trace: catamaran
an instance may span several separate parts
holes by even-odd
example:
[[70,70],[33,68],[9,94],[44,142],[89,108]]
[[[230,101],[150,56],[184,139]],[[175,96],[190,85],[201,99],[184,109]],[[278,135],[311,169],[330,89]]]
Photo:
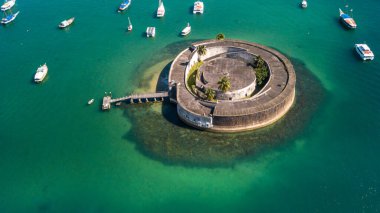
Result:
[[374,58],[374,54],[371,50],[367,44],[355,44],[355,49],[356,51],[363,60],[373,60]]
[[347,14],[345,14],[339,7],[340,17],[340,18],[342,22],[343,23],[349,28],[353,29],[357,28],[357,25],[353,18],[351,17]]
[[43,65],[42,65],[38,68],[34,77],[34,81],[37,83],[39,83],[43,81],[46,76],[48,72],[48,68],[46,64],[46,63]]
[[120,4],[119,9],[119,11],[123,11],[127,9],[130,5],[131,4],[131,0],[125,0]]
[[132,23],[131,22],[129,16],[128,19],[129,23],[128,27],[128,31],[132,31],[133,27]]
[[301,5],[302,8],[307,8],[307,1],[306,0],[302,0]]
[[201,1],[196,1],[195,3],[194,1],[193,14],[198,14],[196,13],[203,14],[204,10],[204,3]]
[[146,34],[147,37],[155,37],[156,32],[155,27],[147,27]]
[[191,31],[191,27],[189,23],[187,23],[187,26],[182,30],[181,35],[184,36],[188,35]]
[[163,0],[159,0],[159,6],[157,10],[157,17],[163,17],[165,14],[165,10],[164,5],[162,1]]
[[16,0],[8,0],[6,1],[5,1],[3,5],[1,7],[1,11],[6,11],[12,8],[15,4]]
[[1,23],[5,25],[9,23],[10,23],[15,20],[15,19],[19,13],[19,11],[13,14],[12,13],[8,15],[5,16],[7,17],[2,18]]
[[67,27],[73,23],[75,19],[75,17],[73,17],[67,20],[62,21],[59,25],[59,28],[63,28],[62,29]]

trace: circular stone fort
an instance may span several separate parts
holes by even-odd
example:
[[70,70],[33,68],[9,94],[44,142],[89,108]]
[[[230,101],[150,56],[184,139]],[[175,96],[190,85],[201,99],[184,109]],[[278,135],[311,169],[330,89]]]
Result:
[[169,73],[169,92],[171,102],[177,103],[177,112],[180,119],[185,123],[199,129],[218,132],[236,132],[257,129],[272,124],[284,116],[291,107],[295,98],[295,90],[296,78],[293,66],[289,60],[277,51],[258,44],[244,41],[243,40],[209,40],[195,43],[190,47],[179,54],[172,63]]

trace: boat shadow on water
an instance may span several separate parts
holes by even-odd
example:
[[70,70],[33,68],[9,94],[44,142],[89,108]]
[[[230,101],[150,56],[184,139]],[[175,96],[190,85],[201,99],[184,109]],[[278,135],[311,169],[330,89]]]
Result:
[[[258,130],[231,134],[207,132],[195,129],[186,125],[179,120],[176,111],[176,106],[166,101],[161,104],[152,104],[154,103],[143,104],[123,105],[124,115],[132,124],[131,129],[124,136],[125,140],[135,143],[137,150],[149,157],[169,165],[177,165],[209,167],[232,166],[241,160],[254,159],[265,153],[265,151],[287,145],[296,138],[299,134],[304,133],[313,116],[323,101],[326,93],[320,82],[306,67],[303,62],[296,59],[291,59],[295,68],[297,76],[296,96],[296,100],[294,105],[291,109],[284,117],[274,124]],[[170,68],[170,63],[165,66],[160,75],[159,79],[165,79]],[[158,83],[156,90],[160,91],[168,85]],[[171,58],[181,50],[179,49]],[[187,46],[182,45],[182,50]],[[185,44],[189,42],[182,42]]]

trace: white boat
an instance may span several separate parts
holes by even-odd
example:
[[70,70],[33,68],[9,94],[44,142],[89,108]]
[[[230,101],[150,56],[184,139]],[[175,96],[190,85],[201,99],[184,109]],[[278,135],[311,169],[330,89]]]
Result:
[[38,68],[34,77],[34,81],[37,83],[39,83],[43,81],[46,76],[48,72],[48,68],[46,64],[46,63],[43,65],[42,65]]
[[130,5],[131,4],[131,0],[125,0],[120,4],[119,9],[119,11],[123,11],[127,9]]
[[194,2],[193,14],[195,14],[200,13],[198,14],[203,14],[204,10],[204,3],[201,1],[198,1]]
[[165,10],[164,5],[162,1],[163,0],[159,0],[159,6],[157,10],[157,17],[164,17],[165,13]]
[[72,24],[74,22],[75,18],[76,17],[73,17],[67,20],[62,21],[59,25],[59,28],[65,28]]
[[308,5],[306,0],[302,0],[301,5],[302,8],[307,8]]
[[187,23],[187,26],[182,30],[181,35],[184,36],[188,35],[191,31],[191,27],[189,23]]
[[374,60],[374,54],[371,50],[367,44],[355,44],[355,49],[356,51],[363,60]]
[[88,102],[88,105],[91,105],[94,101],[94,99],[90,99]]
[[17,12],[16,13],[7,15],[3,18],[2,17],[1,23],[5,25],[9,23],[10,23],[15,20],[15,19],[19,13],[19,11]]
[[[351,29],[356,29],[357,27],[357,25],[355,21],[352,17],[347,14],[345,13],[339,8],[340,18],[340,19],[344,25]],[[350,10],[351,12],[352,14],[352,9]]]
[[16,0],[7,0],[1,7],[1,11],[6,11],[12,8],[15,4]]
[[132,23],[131,22],[129,16],[128,19],[129,23],[128,27],[128,31],[132,31],[133,27]]
[[149,37],[155,37],[155,32],[156,34],[155,29],[155,27],[148,27],[146,31],[146,36]]

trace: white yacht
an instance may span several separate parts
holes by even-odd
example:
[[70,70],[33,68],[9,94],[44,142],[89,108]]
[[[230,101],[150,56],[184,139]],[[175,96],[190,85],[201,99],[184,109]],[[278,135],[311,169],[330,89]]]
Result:
[[355,44],[355,49],[356,51],[363,60],[373,60],[374,58],[374,53],[372,52],[367,44]]
[[146,31],[146,36],[149,37],[155,37],[156,30],[155,32],[155,27],[148,27]]
[[162,1],[163,0],[159,0],[159,6],[157,10],[157,17],[164,17],[165,13],[165,10],[164,5]]
[[204,10],[204,3],[201,1],[198,1],[194,2],[193,14],[195,14],[200,13],[198,14],[203,14]]
[[15,4],[16,0],[7,0],[9,1],[5,1],[5,2],[1,7],[1,11],[6,11],[12,8]]
[[46,64],[46,63],[43,65],[42,65],[38,68],[34,77],[34,81],[37,83],[39,83],[43,81],[46,76],[48,72],[48,68]]
[[188,35],[191,31],[191,27],[189,23],[187,23],[187,26],[182,30],[181,35],[184,36]]
[[132,23],[131,22],[129,16],[128,19],[129,23],[128,27],[128,31],[132,31],[133,27]]
[[67,20],[62,21],[59,25],[59,28],[65,28],[72,24],[74,22],[75,18],[76,17],[73,17]]
[[301,5],[302,8],[307,8],[308,5],[306,0],[302,0]]

